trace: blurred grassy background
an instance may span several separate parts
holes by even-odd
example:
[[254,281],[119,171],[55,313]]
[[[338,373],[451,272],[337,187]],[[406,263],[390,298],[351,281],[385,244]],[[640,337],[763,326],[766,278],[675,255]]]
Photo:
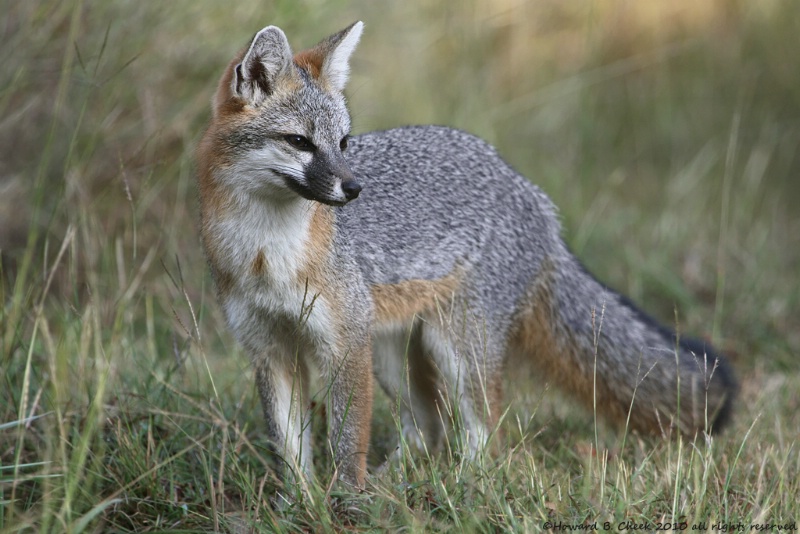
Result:
[[[348,89],[355,133],[413,123],[439,123],[468,130],[491,141],[514,167],[542,187],[560,207],[567,242],[593,272],[664,321],[715,341],[730,354],[743,381],[743,403],[759,407],[766,390],[781,391],[781,422],[800,407],[796,389],[785,389],[787,375],[796,385],[800,347],[800,155],[800,68],[800,8],[791,0],[671,2],[522,0],[372,2],[365,0],[281,0],[230,4],[201,0],[88,2],[29,0],[3,2],[0,48],[0,247],[2,271],[0,423],[56,411],[58,424],[0,435],[0,467],[47,458],[55,467],[40,467],[37,477],[69,467],[78,471],[123,457],[125,439],[152,439],[152,428],[137,435],[137,421],[151,421],[165,395],[189,414],[225,413],[224,421],[234,420],[243,409],[256,426],[260,418],[251,386],[240,387],[248,364],[223,328],[198,240],[192,153],[209,115],[209,103],[219,76],[232,55],[264,24],[279,25],[297,51],[360,18],[366,25]],[[16,482],[1,495],[23,492],[28,504],[61,502],[73,491],[109,495],[108,487],[129,484],[139,471],[133,466],[114,479],[78,478],[86,486],[55,490],[46,479],[33,490]],[[86,428],[110,428],[129,425],[113,439]],[[68,521],[63,509],[51,521]],[[77,446],[76,435],[91,445]]]

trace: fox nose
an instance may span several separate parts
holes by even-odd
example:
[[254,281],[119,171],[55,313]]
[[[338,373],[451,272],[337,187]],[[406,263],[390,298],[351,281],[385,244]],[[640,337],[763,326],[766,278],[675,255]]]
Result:
[[358,197],[360,192],[362,189],[361,185],[354,180],[350,180],[342,183],[341,187],[344,194],[348,201],[352,200]]

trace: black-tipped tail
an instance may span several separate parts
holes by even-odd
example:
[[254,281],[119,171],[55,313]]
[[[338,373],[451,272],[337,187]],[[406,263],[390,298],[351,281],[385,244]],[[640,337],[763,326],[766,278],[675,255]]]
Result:
[[[693,338],[679,338],[679,346],[699,358],[705,357],[711,370],[709,380],[717,382],[724,393],[724,398],[721,405],[713,413],[709,413],[709,431],[718,432],[726,427],[732,418],[734,402],[738,392],[738,384],[730,364],[725,357],[719,354],[709,343]],[[675,333],[662,327],[671,338],[675,339]]]

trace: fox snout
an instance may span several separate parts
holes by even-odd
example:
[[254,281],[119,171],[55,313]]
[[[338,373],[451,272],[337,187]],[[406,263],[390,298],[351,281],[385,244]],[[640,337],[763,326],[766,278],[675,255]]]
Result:
[[350,180],[346,182],[342,182],[341,186],[344,193],[348,201],[353,200],[357,198],[362,189],[362,186],[354,180]]
[[343,205],[359,196],[362,186],[356,181],[348,164],[341,154],[327,154],[319,150],[306,168],[305,174],[308,186],[312,193],[311,199],[334,205]]

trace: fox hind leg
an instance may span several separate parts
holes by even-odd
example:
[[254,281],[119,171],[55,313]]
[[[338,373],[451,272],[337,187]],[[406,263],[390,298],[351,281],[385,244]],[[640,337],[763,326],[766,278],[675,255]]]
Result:
[[455,421],[459,427],[465,451],[470,458],[477,459],[485,448],[499,420],[502,400],[502,374],[499,370],[502,351],[489,339],[466,331],[458,335],[459,330],[426,324],[422,332],[421,340],[425,351],[429,354],[442,375],[448,401],[454,416]]
[[421,337],[421,326],[418,320],[411,328],[396,327],[384,330],[374,344],[374,370],[380,384],[392,402],[397,405],[403,437],[406,443],[418,451],[436,452],[440,448],[444,433],[443,417],[447,415],[440,412],[441,404],[437,386],[438,373],[430,357],[423,349]]

